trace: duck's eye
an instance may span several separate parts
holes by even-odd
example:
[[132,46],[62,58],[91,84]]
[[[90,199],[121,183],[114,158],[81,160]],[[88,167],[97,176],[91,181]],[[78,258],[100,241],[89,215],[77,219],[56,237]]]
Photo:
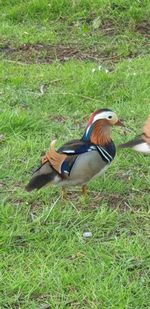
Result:
[[108,116],[108,119],[112,119],[112,116]]

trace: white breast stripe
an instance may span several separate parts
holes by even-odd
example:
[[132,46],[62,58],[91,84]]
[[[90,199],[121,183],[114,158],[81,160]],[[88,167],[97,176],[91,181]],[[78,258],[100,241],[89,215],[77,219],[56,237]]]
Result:
[[111,161],[103,151],[103,149],[101,147],[97,146],[98,149],[104,158],[110,163]]
[[102,147],[100,148],[106,153],[104,154],[108,155],[108,157],[112,160],[113,159],[111,155]]

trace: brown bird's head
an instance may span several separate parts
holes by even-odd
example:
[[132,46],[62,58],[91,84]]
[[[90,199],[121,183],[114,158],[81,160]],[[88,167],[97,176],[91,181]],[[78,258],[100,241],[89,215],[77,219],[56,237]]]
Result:
[[113,125],[123,126],[123,123],[118,118],[116,114],[116,113],[109,109],[100,109],[91,114],[91,115],[88,121],[85,133],[84,132],[83,138],[84,140],[88,140],[94,144],[106,145],[111,139],[110,136],[110,130]]

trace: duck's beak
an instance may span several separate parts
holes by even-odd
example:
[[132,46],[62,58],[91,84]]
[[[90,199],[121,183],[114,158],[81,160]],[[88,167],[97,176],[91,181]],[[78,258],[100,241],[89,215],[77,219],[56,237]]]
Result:
[[125,126],[124,121],[122,119],[118,119],[118,120],[115,124],[116,126],[120,126],[121,127],[119,131],[124,135],[126,135],[128,131],[129,132],[133,132],[133,129],[130,128]]
[[125,127],[125,126],[122,119],[118,119],[118,120],[115,124],[116,126],[120,126]]

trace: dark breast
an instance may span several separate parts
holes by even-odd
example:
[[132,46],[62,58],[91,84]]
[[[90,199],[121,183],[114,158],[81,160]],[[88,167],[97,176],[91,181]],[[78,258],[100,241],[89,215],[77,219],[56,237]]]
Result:
[[115,145],[112,140],[109,143],[104,146],[96,145],[98,146],[96,146],[100,156],[102,157],[103,161],[105,161],[107,163],[111,163],[111,162],[114,158],[116,153],[116,149]]
[[111,142],[109,143],[103,148],[107,149],[105,150],[112,156],[113,160],[116,154],[116,148],[114,143],[111,139]]

